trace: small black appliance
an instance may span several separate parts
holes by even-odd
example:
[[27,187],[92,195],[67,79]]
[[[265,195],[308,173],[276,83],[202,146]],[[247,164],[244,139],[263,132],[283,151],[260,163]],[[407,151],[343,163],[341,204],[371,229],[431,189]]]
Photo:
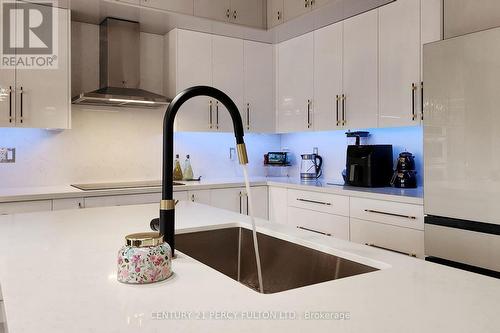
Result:
[[347,151],[346,166],[345,181],[347,185],[363,187],[380,187],[389,186],[393,172],[393,152],[392,145],[360,145],[360,137],[366,137],[370,134],[367,132],[347,132],[347,137],[356,137],[356,144],[348,146]]
[[417,188],[417,182],[416,177],[417,173],[415,170],[415,162],[414,157],[411,153],[407,152],[403,152],[399,154],[396,165],[396,169],[391,180],[391,186],[398,188]]

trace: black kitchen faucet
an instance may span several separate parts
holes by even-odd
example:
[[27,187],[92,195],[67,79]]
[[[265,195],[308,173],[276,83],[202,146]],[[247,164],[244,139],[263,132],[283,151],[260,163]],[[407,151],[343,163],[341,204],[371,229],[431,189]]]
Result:
[[160,203],[160,214],[159,219],[153,219],[150,224],[152,229],[158,231],[164,236],[164,240],[170,245],[173,258],[175,249],[175,202],[173,199],[173,171],[174,139],[174,120],[179,109],[188,100],[197,96],[207,96],[215,99],[221,102],[230,113],[233,124],[237,147],[239,163],[243,165],[248,164],[248,160],[246,148],[243,137],[244,137],[243,125],[239,110],[233,101],[223,92],[215,88],[207,86],[197,86],[188,88],[178,94],[169,105],[164,116],[163,131],[163,160],[162,183],[162,199]]

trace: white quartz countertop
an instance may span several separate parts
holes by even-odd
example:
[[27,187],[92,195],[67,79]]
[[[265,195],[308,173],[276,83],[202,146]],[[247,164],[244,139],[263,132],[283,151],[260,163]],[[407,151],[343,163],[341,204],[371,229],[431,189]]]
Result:
[[[253,177],[251,180],[251,186],[263,186],[267,185],[323,192],[344,195],[378,199],[383,198],[392,201],[423,205],[423,188],[411,189],[398,189],[389,187],[379,188],[362,188],[349,186],[335,185],[328,185],[329,182],[325,180],[310,182],[301,182],[300,179],[281,177]],[[161,191],[161,187],[150,187],[84,191],[73,187],[69,185],[62,185],[60,186],[24,187],[10,188],[0,188],[0,203],[5,202],[12,202],[38,200],[44,200],[115,195],[157,193]],[[243,178],[224,178],[222,179],[212,179],[197,181],[183,182],[186,185],[174,186],[174,191],[182,191],[224,188],[244,186]]]
[[[179,252],[173,264],[175,275],[169,280],[152,285],[134,286],[117,283],[115,262],[118,249],[122,246],[126,234],[148,230],[149,220],[158,214],[157,204],[146,205],[98,208],[0,216],[0,281],[9,333],[28,332],[226,332],[418,332],[498,332],[500,328],[498,309],[500,302],[500,280],[454,269],[398,254],[303,231],[283,225],[259,220],[257,231],[379,268],[379,271],[327,282],[274,294],[262,295]],[[176,209],[177,231],[182,232],[233,225],[247,225],[249,217],[190,202],[181,202]],[[222,313],[264,313],[268,311],[286,311],[295,315],[288,320],[261,320],[221,319]],[[350,320],[307,320],[306,315],[312,311],[333,312],[349,312]],[[158,312],[189,315],[206,314],[205,320],[183,318],[172,320],[156,320]]]

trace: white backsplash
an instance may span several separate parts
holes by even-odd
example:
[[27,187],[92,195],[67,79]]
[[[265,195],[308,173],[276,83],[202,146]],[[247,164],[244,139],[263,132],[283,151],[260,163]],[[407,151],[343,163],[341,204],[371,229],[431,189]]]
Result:
[[[20,129],[0,128],[0,147],[16,147],[16,164],[0,164],[0,187],[13,187],[58,185],[75,183],[144,180],[156,180],[161,178],[162,150],[162,128],[163,110],[154,110],[120,109],[115,111],[91,110],[74,107],[72,114],[72,129],[64,131],[51,131],[40,129]],[[195,175],[210,178],[221,178],[239,176],[241,172],[237,160],[231,161],[229,157],[229,148],[235,146],[235,139],[233,133],[175,133],[175,151],[184,158],[186,154],[190,154]],[[262,162],[265,151],[279,149],[280,139],[278,135],[248,134],[244,136],[247,143],[250,163],[249,170],[251,175],[258,176],[264,173]]]
[[[346,138],[345,131],[328,131],[324,132],[310,132],[281,134],[281,145],[283,149],[288,149],[292,154],[295,160],[293,165],[290,169],[290,176],[298,178],[300,174],[300,155],[306,153],[312,153],[315,146],[319,149],[319,153],[323,158],[324,167],[323,170],[323,179],[335,181],[342,181],[341,173],[345,168],[347,145],[356,143],[354,138]],[[423,184],[423,132],[421,127],[406,127],[402,128],[367,129],[371,134],[369,138],[363,139],[361,143],[374,144],[393,144],[394,160],[403,151],[409,151],[415,155],[417,175],[417,180],[419,185]]]

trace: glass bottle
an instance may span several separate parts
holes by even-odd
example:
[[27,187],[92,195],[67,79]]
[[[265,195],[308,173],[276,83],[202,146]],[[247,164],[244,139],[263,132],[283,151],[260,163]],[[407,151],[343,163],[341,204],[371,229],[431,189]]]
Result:
[[176,154],[174,163],[173,178],[174,181],[179,181],[183,179],[183,175],[179,160],[179,156],[180,155]]
[[186,155],[186,159],[184,165],[184,173],[183,171],[184,178],[182,179],[187,180],[192,180],[194,177],[192,167],[190,161],[190,154]]

